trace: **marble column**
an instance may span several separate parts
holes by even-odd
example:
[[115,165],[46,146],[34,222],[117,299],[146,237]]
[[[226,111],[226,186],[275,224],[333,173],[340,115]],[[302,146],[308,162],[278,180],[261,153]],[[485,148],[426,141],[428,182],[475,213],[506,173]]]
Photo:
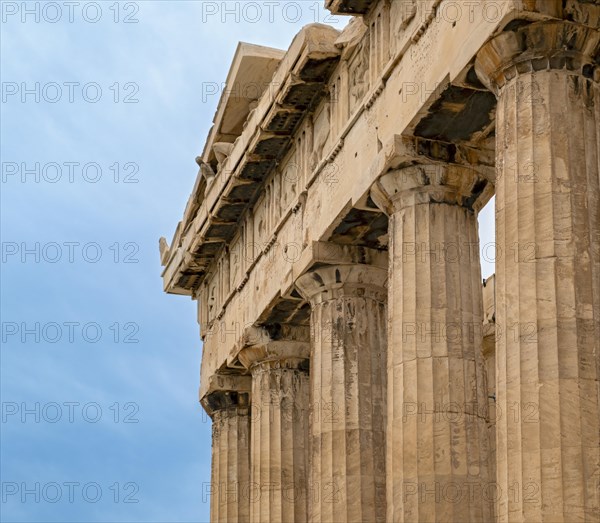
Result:
[[498,97],[496,129],[497,180],[496,219],[498,251],[496,269],[497,377],[497,445],[498,517],[500,522],[600,521],[600,203],[599,175],[600,115],[600,34],[598,29],[564,21],[551,21],[529,24],[501,34],[485,45],[478,55],[476,69],[480,78]]
[[389,311],[387,421],[387,522],[489,522],[492,518],[493,487],[489,477],[486,381],[482,345],[482,291],[478,241],[477,211],[492,192],[491,186],[470,168],[436,165],[416,165],[384,174],[372,190],[372,197],[389,215],[390,258],[388,307]]
[[311,415],[310,431],[311,495],[309,499],[309,521],[314,523],[363,522],[385,522],[385,387],[386,335],[385,282],[387,275],[385,269],[367,265],[349,264],[321,267],[310,271],[299,278],[296,284],[302,294],[311,303],[311,346],[310,391]]
[[[250,514],[250,406],[249,402],[250,394],[246,388],[241,387],[237,389],[214,391],[207,395],[202,402],[212,419],[212,458],[211,481],[211,523],[248,523]],[[241,386],[246,383],[242,378]]]
[[275,521],[284,523],[307,522],[308,486],[308,438],[309,382],[308,373],[310,345],[307,332],[304,341],[291,339],[271,340],[244,348],[239,355],[240,362],[252,373],[251,468],[251,482],[252,486],[250,522],[255,523]]
[[[495,482],[496,474],[496,419],[497,415],[496,408],[496,363],[495,342],[496,338],[495,317],[495,277],[493,276],[484,281],[483,292],[484,310],[483,333],[483,355],[485,363],[487,384],[487,392],[489,421],[488,425],[489,451],[488,457],[490,481]],[[494,506],[494,516],[493,521],[495,521],[495,502],[498,496],[497,489],[493,496]]]

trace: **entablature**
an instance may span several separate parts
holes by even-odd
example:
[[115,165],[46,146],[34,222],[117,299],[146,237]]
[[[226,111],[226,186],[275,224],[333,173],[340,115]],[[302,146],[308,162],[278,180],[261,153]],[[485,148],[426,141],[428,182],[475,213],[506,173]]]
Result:
[[188,205],[183,223],[179,226],[171,247],[164,249],[166,264],[163,274],[165,291],[171,293],[193,295],[219,252],[234,236],[243,214],[259,197],[263,182],[290,148],[294,131],[327,93],[325,87],[331,73],[339,60],[340,52],[334,43],[340,33],[333,28],[319,24],[308,25],[297,35],[272,79],[270,88],[265,91],[255,109],[249,114],[243,132],[235,141],[228,155],[221,162],[217,173],[207,176],[205,171],[212,169],[210,165],[202,165],[192,200],[202,204]]
[[215,172],[222,158],[218,158],[220,152],[225,151],[224,144],[233,144],[242,133],[249,114],[253,110],[265,91],[272,88],[271,82],[275,73],[285,54],[282,50],[240,42],[236,50],[226,82],[221,86],[215,84],[211,89],[205,88],[204,96],[214,91],[221,91],[221,95],[210,132],[201,159],[212,167]]

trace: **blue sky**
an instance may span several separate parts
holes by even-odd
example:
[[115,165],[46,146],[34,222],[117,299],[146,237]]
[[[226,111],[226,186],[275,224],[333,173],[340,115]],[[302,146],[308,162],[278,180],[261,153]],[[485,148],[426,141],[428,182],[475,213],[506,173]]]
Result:
[[[1,364],[2,421],[1,430],[2,489],[1,522],[208,522],[209,504],[202,487],[210,480],[210,422],[196,401],[201,351],[194,303],[186,298],[163,294],[157,243],[160,236],[171,238],[198,173],[193,159],[202,149],[218,100],[216,96],[202,101],[202,82],[224,82],[238,40],[286,49],[302,25],[327,19],[320,0],[300,2],[252,3],[260,7],[251,11],[243,2],[227,2],[229,12],[224,21],[223,2],[196,1],[82,2],[71,8],[64,2],[1,2],[1,103],[2,333]],[[493,209],[489,207],[482,217],[482,242],[493,242]],[[484,276],[494,269],[486,263]]]

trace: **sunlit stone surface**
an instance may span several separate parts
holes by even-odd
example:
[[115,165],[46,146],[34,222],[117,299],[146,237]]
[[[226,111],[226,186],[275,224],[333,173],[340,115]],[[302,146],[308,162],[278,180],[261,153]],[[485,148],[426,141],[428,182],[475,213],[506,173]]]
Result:
[[[203,348],[199,400],[213,419],[212,522],[527,522],[600,522],[600,2],[587,0],[521,0],[457,2],[446,0],[326,0],[330,12],[353,17],[343,31],[315,23],[302,29],[286,52],[240,43],[203,152],[196,159],[198,175],[183,217],[170,243],[161,238],[164,291],[196,299]],[[479,261],[478,211],[496,195],[497,275],[482,283]]]

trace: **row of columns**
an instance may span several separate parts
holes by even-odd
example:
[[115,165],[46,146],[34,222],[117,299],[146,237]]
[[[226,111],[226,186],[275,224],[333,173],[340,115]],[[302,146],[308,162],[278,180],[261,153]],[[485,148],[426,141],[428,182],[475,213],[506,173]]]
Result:
[[[240,389],[214,402],[212,521],[373,522],[596,521],[600,519],[600,95],[597,57],[600,46],[599,32],[568,22],[543,22],[499,35],[480,51],[477,74],[498,95],[496,204],[497,208],[496,384],[496,463],[490,463],[488,399],[482,336],[483,312],[479,258],[477,213],[488,197],[487,182],[474,168],[420,162],[383,174],[372,190],[372,198],[389,216],[390,246],[388,270],[364,263],[344,263],[316,266],[297,279],[296,287],[311,306],[310,338],[293,334],[246,345],[239,357],[252,376],[251,396]],[[220,484],[239,486],[221,496]]]

